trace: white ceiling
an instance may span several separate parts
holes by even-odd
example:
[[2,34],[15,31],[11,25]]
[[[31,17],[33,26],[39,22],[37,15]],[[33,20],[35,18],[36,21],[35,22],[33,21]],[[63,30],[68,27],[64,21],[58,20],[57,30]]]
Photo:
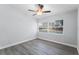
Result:
[[30,9],[34,9],[35,7],[35,5],[33,4],[13,4],[15,5],[11,5],[16,8],[20,11],[26,14],[27,15],[34,17],[34,18],[38,18],[45,17],[51,15],[60,14],[58,13],[63,13],[77,9],[79,6],[79,4],[44,4],[44,9],[47,10],[51,10],[52,12],[48,14],[44,14],[40,16],[35,15],[37,16],[32,16],[34,13],[35,12],[31,12],[27,10]]

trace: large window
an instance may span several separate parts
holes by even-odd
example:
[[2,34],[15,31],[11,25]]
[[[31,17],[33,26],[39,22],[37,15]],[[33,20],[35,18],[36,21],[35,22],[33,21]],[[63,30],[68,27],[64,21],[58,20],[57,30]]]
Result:
[[52,22],[45,22],[39,23],[39,32],[47,32],[54,33],[58,33],[62,34],[63,32],[63,20],[56,20]]

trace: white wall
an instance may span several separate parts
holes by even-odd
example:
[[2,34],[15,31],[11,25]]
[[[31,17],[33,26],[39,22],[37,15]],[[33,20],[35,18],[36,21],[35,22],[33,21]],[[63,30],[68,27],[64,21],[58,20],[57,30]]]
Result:
[[64,34],[60,35],[55,34],[51,33],[46,33],[38,32],[38,38],[44,39],[45,40],[52,41],[63,44],[68,45],[73,47],[77,47],[77,10],[72,10],[74,11],[70,11],[66,13],[55,15],[43,18],[39,19],[38,22],[53,22],[51,21],[56,20],[63,19],[64,21]]
[[21,13],[17,10],[12,8],[10,5],[0,5],[0,49],[13,45],[20,43],[24,41],[24,42],[30,40],[37,38],[36,37],[37,26],[36,22],[33,18],[29,17],[28,16]]
[[78,9],[78,23],[77,21],[78,29],[77,27],[78,31],[77,29],[78,32],[77,35],[78,33],[77,38],[78,39],[77,42],[78,44],[77,49],[79,54],[79,7]]

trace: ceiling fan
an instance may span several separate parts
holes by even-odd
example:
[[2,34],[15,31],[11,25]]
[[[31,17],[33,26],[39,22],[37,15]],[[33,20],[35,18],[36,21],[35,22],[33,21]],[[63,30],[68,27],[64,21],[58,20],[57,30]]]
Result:
[[44,10],[44,5],[40,4],[38,4],[37,3],[36,8],[35,10],[29,9],[28,10],[28,11],[35,12],[35,14],[33,14],[33,16],[38,15],[42,15],[44,13],[50,13],[52,11],[48,10]]

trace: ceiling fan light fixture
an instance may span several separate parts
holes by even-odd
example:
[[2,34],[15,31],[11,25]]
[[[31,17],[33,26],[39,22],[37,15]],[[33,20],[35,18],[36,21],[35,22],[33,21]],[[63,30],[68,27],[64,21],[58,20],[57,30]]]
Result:
[[37,15],[42,15],[44,13],[40,12],[37,12]]
[[34,9],[36,10],[33,10],[29,9],[28,11],[36,12],[35,13],[33,16],[38,15],[43,15],[43,13],[50,13],[52,11],[48,10],[44,10],[44,5],[40,4],[37,4],[36,8]]

